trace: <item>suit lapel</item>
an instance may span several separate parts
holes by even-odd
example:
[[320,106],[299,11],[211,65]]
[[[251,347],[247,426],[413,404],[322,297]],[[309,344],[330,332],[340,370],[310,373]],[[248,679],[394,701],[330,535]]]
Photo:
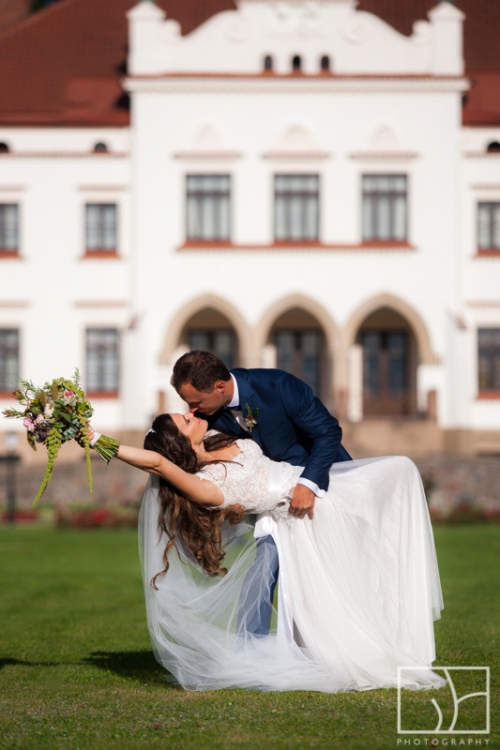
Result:
[[[258,407],[257,398],[251,385],[244,374],[237,372],[234,376],[237,380],[241,410],[244,418],[248,417],[247,404],[252,412]],[[258,424],[253,427],[252,432],[246,432],[247,436],[252,438],[258,442]],[[242,427],[242,432],[245,432]]]

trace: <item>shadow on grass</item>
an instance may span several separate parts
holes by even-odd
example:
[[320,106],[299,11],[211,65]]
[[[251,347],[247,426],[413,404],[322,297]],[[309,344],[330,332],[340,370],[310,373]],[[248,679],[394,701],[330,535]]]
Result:
[[[90,664],[105,671],[112,672],[122,677],[152,683],[163,684],[170,681],[171,676],[168,671],[159,666],[154,657],[152,651],[143,650],[139,651],[118,652],[100,651],[93,651],[90,656],[83,659],[83,663]],[[172,688],[181,688],[177,685],[171,684]]]
[[171,682],[172,678],[168,671],[159,666],[154,657],[152,652],[148,650],[139,651],[114,652],[106,651],[94,651],[90,655],[77,662],[37,662],[22,660],[11,657],[0,657],[0,669],[9,666],[45,667],[57,667],[71,664],[76,666],[81,665],[89,665],[114,674],[124,678],[136,680],[150,684],[168,684],[171,689],[182,689],[176,684]]

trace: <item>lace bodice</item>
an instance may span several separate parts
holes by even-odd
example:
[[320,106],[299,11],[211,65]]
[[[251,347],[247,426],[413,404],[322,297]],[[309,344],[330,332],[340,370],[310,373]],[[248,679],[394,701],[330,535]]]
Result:
[[302,471],[302,467],[296,467],[284,462],[280,462],[281,474],[279,498],[272,498],[269,493],[274,462],[264,456],[260,447],[252,439],[236,440],[240,453],[231,461],[207,466],[197,473],[198,478],[213,482],[220,488],[224,495],[224,502],[223,507],[234,504],[243,505],[250,513],[259,513],[270,511],[277,516],[287,516],[290,499],[289,495]]

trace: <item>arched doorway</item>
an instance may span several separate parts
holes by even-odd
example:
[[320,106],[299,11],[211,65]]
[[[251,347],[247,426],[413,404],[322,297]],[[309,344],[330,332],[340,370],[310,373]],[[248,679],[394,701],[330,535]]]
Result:
[[367,316],[359,327],[356,342],[362,349],[363,416],[367,417],[374,416],[402,416],[411,417],[417,415],[417,397],[416,378],[418,359],[418,349],[415,335],[408,321],[399,313],[389,307],[381,307]]
[[322,397],[327,387],[328,379],[326,370],[327,366],[324,332],[318,320],[310,313],[299,307],[294,307],[281,314],[274,322],[270,329],[268,342],[275,350],[275,366],[291,373],[305,382],[310,386],[316,395]]
[[199,349],[213,352],[225,363],[228,368],[233,368],[239,364],[239,351],[238,338],[235,330],[228,318],[215,308],[205,307],[194,314],[186,323],[181,331],[179,344],[187,347],[188,350]]

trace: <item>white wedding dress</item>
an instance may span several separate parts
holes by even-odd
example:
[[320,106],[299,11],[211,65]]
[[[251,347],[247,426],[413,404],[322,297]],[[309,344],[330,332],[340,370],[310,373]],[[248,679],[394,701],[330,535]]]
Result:
[[197,475],[220,486],[227,504],[240,503],[251,512],[270,512],[276,523],[275,539],[280,557],[278,632],[262,637],[251,636],[245,629],[245,609],[253,606],[245,596],[246,576],[255,556],[255,541],[246,524],[224,528],[228,574],[223,577],[210,577],[200,569],[190,552],[179,544],[170,552],[168,573],[157,579],[158,591],[152,588],[149,581],[163,568],[162,557],[168,538],[158,532],[159,479],[150,477],[141,508],[141,552],[149,629],[156,658],[184,688],[196,690],[237,687],[264,690],[318,690],[328,692],[397,687],[399,666],[401,686],[416,689],[442,686],[443,681],[429,668],[435,658],[433,620],[438,618],[443,605],[431,525],[422,484],[417,469],[409,459],[400,456],[334,463],[330,473],[330,488],[323,498],[316,500],[313,520],[298,520],[288,513],[289,497],[302,468],[264,458],[259,446],[250,439],[236,441],[241,452],[233,461],[208,466]]

